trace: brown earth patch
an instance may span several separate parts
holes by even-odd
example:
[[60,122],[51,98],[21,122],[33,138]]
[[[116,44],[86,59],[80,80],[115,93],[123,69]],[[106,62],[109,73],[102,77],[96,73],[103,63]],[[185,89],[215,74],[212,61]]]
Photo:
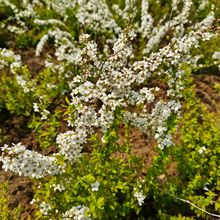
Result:
[[220,78],[219,76],[203,75],[198,75],[194,76],[195,91],[198,98],[200,98],[202,102],[206,105],[209,111],[214,112],[219,112],[220,110]]

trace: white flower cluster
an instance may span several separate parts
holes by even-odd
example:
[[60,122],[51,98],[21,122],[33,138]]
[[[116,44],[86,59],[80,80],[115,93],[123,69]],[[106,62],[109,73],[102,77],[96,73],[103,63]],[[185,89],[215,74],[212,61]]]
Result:
[[48,215],[48,212],[53,208],[49,205],[51,204],[49,204],[44,201],[40,204],[40,212],[44,214],[44,215]]
[[135,0],[125,0],[125,6],[122,10],[117,3],[112,6],[112,8],[115,12],[118,15],[116,16],[120,16],[123,21],[129,22],[133,19],[134,19],[137,13],[137,5]]
[[[147,14],[147,10],[145,10],[145,13],[142,13],[142,18],[141,28],[138,30],[146,37],[147,35],[148,40],[146,45],[143,51],[144,55],[146,53],[150,53],[153,49],[154,47],[158,45],[161,40],[166,34],[169,30],[172,30],[175,37],[179,38],[179,37],[183,36],[185,31],[184,24],[190,23],[190,20],[188,18],[192,9],[193,5],[193,4],[192,0],[183,1],[183,5],[182,10],[181,12],[178,11],[178,7],[177,6],[180,1],[173,0],[173,4],[172,8],[172,12],[171,16],[176,11],[177,15],[173,17],[169,17],[169,19],[168,20],[164,22],[163,19],[159,21],[157,26],[152,28],[151,29],[153,20],[150,15]],[[215,19],[215,16],[213,11],[211,11],[204,20],[195,24],[191,28],[196,31],[204,29],[211,26]],[[143,0],[142,3],[142,10],[144,7],[148,8],[148,2],[147,0]],[[142,26],[144,27],[146,28],[142,28]],[[147,21],[144,20],[146,19]]]
[[140,178],[139,179],[136,184],[136,187],[134,187],[134,196],[137,200],[140,207],[141,206],[144,204],[144,201],[146,197],[143,192],[142,187],[143,182],[144,184],[144,180]]
[[63,184],[61,183],[57,183],[59,184],[53,184],[53,187],[54,191],[58,191],[61,192],[65,190],[65,188]]
[[[28,29],[27,26],[23,20],[28,18],[32,18],[36,15],[32,4],[28,3],[27,1],[23,1],[23,4],[19,5],[22,6],[19,8],[14,4],[9,1],[4,1],[1,0],[0,3],[4,2],[3,3],[7,6],[10,7],[14,14],[14,15],[8,18],[6,22],[6,23],[10,23],[7,26],[8,30],[16,34],[21,34],[25,33]],[[16,24],[13,24],[14,23]]]
[[[214,19],[213,11],[202,21],[193,27],[194,31],[185,32],[184,25],[189,23],[188,19],[192,5],[192,0],[184,1],[183,7],[179,7],[183,1],[179,0],[172,0],[174,16],[170,16],[169,21],[166,16],[160,20],[157,26],[153,25],[154,21],[149,12],[149,0],[142,0],[141,9],[141,21],[136,23],[133,30],[122,32],[106,2],[102,0],[77,0],[73,1],[67,0],[44,0],[47,9],[53,9],[60,13],[61,21],[55,19],[41,20],[37,11],[38,7],[43,7],[40,1],[35,0],[32,5],[23,0],[23,10],[19,10],[9,1],[3,2],[12,9],[16,17],[9,17],[8,21],[15,19],[19,27],[27,28],[21,18],[33,18],[36,25],[48,25],[49,30],[39,41],[36,50],[36,56],[40,55],[48,39],[53,38],[55,45],[55,55],[59,64],[54,64],[47,60],[45,65],[60,73],[65,71],[65,64],[79,68],[77,73],[70,70],[64,74],[74,78],[69,83],[71,90],[71,104],[74,110],[69,116],[69,124],[73,129],[57,136],[58,151],[57,156],[63,156],[70,163],[74,163],[80,158],[82,149],[89,136],[99,128],[104,132],[112,126],[116,110],[120,109],[124,121],[140,129],[144,132],[151,129],[161,149],[172,145],[172,138],[167,128],[167,121],[174,115],[178,115],[181,106],[178,100],[184,87],[183,82],[185,73],[182,67],[183,61],[190,64],[194,62],[189,55],[191,47],[198,47],[199,40],[208,40],[212,35],[206,32],[204,27],[210,26]],[[1,158],[5,170],[12,170],[22,175],[40,178],[49,174],[53,175],[61,172],[62,168],[57,165],[56,155],[50,156],[44,156],[33,151],[26,150],[21,144],[14,144],[12,148],[5,146]],[[88,35],[82,35],[79,42],[75,41],[65,22],[68,20],[68,11],[71,7],[80,26],[96,31],[107,30],[113,33],[111,39],[107,39],[102,52],[94,41],[90,41]],[[0,49],[0,68],[10,67],[12,71],[21,66],[21,59],[9,50]],[[135,0],[126,0],[124,10],[117,5],[111,6],[124,20],[129,21],[136,17]],[[135,61],[132,44],[136,37],[135,32],[139,33],[147,41],[143,53],[149,54],[143,56],[142,60]],[[170,43],[156,52],[152,52],[154,46],[159,44],[161,40],[170,29],[174,29],[174,36]],[[25,92],[29,92],[28,81],[18,74],[16,77],[18,84],[22,86]],[[160,86],[150,84],[154,79],[167,85],[164,98]],[[45,121],[50,113],[45,108],[41,113],[41,119]],[[33,107],[35,112],[39,112],[39,106],[35,103]]]
[[73,163],[77,161],[81,156],[82,144],[84,144],[87,136],[86,132],[87,131],[82,128],[75,131],[67,131],[66,133],[62,133],[57,136],[56,141],[58,145],[59,151],[59,153],[58,154],[63,156],[70,162],[68,163]]
[[17,75],[16,76],[16,80],[18,84],[22,87],[25,93],[27,93],[31,90],[28,88],[28,84],[27,80],[25,80],[23,76]]
[[[36,47],[36,56],[39,56],[42,51],[45,44],[49,38],[55,38],[55,46],[56,50],[55,54],[59,61],[68,61],[68,63],[73,63],[75,64],[82,60],[81,54],[81,50],[75,46],[78,44],[73,41],[73,37],[67,32],[60,29],[60,28],[65,27],[65,23],[61,21],[54,19],[45,20],[35,19],[34,22],[38,25],[49,25],[53,27],[49,30],[47,34],[43,35]],[[81,25],[91,28],[96,31],[106,30],[110,30],[114,29],[117,34],[122,29],[120,29],[113,18],[112,15],[104,1],[90,0],[89,1],[83,0],[79,0],[72,3],[72,7],[77,7],[76,17]],[[55,1],[49,2],[48,0],[48,5],[53,8],[60,10],[59,4],[60,5],[59,1]],[[67,1],[65,4],[69,5],[72,2]],[[87,52],[90,51],[88,47]]]
[[121,31],[121,29],[117,24],[113,18],[113,17],[105,1],[103,0],[78,0],[78,4],[79,6],[76,15],[76,19],[77,17],[78,21],[82,26],[90,28],[94,30],[94,31],[113,30],[117,33]]
[[33,103],[33,106],[34,112],[40,112],[39,107],[37,103]]
[[[63,16],[63,17],[65,21],[68,17],[67,10],[72,9],[74,9],[76,7],[78,0],[45,0],[42,2],[44,2],[48,9],[52,9],[56,11],[59,15]],[[41,6],[41,7],[44,6],[40,0],[34,0],[33,2],[35,1],[36,3],[34,4]]]
[[34,103],[33,104],[33,108],[34,112],[42,114],[41,115],[41,120],[46,120],[50,114],[50,112],[48,110],[44,109],[41,108],[43,107],[38,105],[40,104]]
[[208,4],[209,3],[208,0],[200,0],[199,6],[198,9],[200,11],[204,10]]
[[65,220],[70,220],[68,219],[75,220],[88,220],[92,219],[90,218],[85,215],[85,212],[89,210],[89,208],[85,206],[80,205],[78,206],[74,206],[69,210],[65,212],[62,216],[62,219]]
[[20,143],[16,144],[13,144],[13,146],[11,147],[7,146],[9,145],[4,145],[1,150],[2,150],[2,155],[0,156],[0,160],[3,164],[2,168],[6,171],[9,170],[13,172],[20,174],[18,175],[28,176],[34,178],[41,178],[48,175],[54,175],[59,174],[63,172],[63,167],[59,166],[55,157],[45,156],[36,152],[29,150],[27,150],[25,146],[24,146]]
[[41,120],[45,120],[49,117],[47,116],[51,113],[47,110],[45,109],[41,112],[42,118],[41,116]]
[[146,195],[144,195],[143,189],[142,189],[144,181],[144,178],[143,180],[140,176],[136,183],[134,187],[133,196],[134,194],[135,199],[137,199],[139,206],[142,206],[144,203],[144,201],[146,197]]
[[53,27],[56,26],[66,27],[64,23],[59,20],[55,19],[51,19],[45,20],[35,19],[34,22],[35,24],[44,26],[47,25],[52,25]]
[[[192,4],[192,0],[187,0],[185,1],[181,12],[177,13],[178,14],[174,17],[173,18],[169,18],[169,20],[164,23],[163,20],[159,21],[157,26],[153,28],[148,36],[148,40],[149,39],[144,50],[143,49],[143,53],[147,53],[151,52],[153,48],[157,45],[168,31],[169,29],[174,28],[174,29],[176,36],[180,36],[183,35],[184,31],[184,29],[183,25],[188,22],[188,18]],[[176,7],[177,1],[175,1],[173,9],[177,9]]]
[[199,155],[200,155],[206,152],[206,150],[207,150],[205,146],[201,146],[203,147],[200,147],[198,151]]
[[56,50],[55,53],[56,56],[59,61],[67,61],[70,63],[77,63],[81,60],[80,53],[81,55],[81,50],[76,47],[74,42],[71,40],[72,38],[71,34],[65,31],[64,31],[57,27],[58,28],[52,29],[54,30],[49,29],[49,31],[44,35],[42,37],[38,43],[36,49],[36,56],[38,56],[41,54],[44,47],[48,39],[52,38],[54,39],[55,47]]
[[2,69],[6,67],[8,67],[10,70],[15,76],[15,78],[18,84],[19,85],[21,86],[24,92],[25,93],[31,92],[30,91],[30,86],[28,80],[24,77],[26,76],[18,75],[16,72],[16,70],[22,67],[21,57],[20,55],[16,55],[13,51],[3,48],[2,50],[0,47],[0,69]]
[[143,193],[142,191],[137,191],[137,189],[135,189],[134,196],[138,201],[139,206],[142,206],[144,203],[145,198],[146,198]]
[[[138,14],[138,0],[125,0],[124,6],[123,10],[117,3],[112,5],[111,10],[105,0],[43,0],[44,4],[38,0],[34,0],[31,5],[28,1],[23,1],[22,8],[24,9],[18,9],[14,4],[9,1],[3,1],[3,3],[12,9],[15,16],[8,17],[8,26],[13,32],[22,33],[28,29],[25,23],[21,18],[35,18],[34,22],[38,25],[47,25],[65,27],[65,23],[68,19],[70,9],[74,11],[77,21],[81,26],[86,27],[95,31],[108,31],[114,34],[118,34],[122,32],[122,28],[117,23],[111,11],[112,10],[124,21],[130,23]],[[149,12],[149,0],[142,0],[141,5],[141,15],[140,22],[138,21],[134,24],[134,28],[144,37],[148,39],[146,46],[143,52],[148,54],[155,47],[166,34],[170,30],[174,31],[174,35],[178,37],[182,36],[185,30],[184,24],[191,24],[189,18],[190,12],[195,9],[192,0],[172,0],[172,6],[171,13],[159,20],[158,25],[154,26],[154,20]],[[38,7],[46,7],[48,10],[53,9],[61,16],[60,20],[55,19],[41,20],[38,14]],[[213,23],[213,12],[207,16],[206,22],[201,22],[205,25]],[[208,1],[202,0],[202,2],[198,9],[200,10],[204,10]],[[201,25],[196,24],[192,26],[198,30]],[[11,20],[15,20],[17,25],[10,25]]]
[[8,67],[10,68],[12,72],[14,72],[16,68],[20,67],[22,65],[21,60],[21,59],[20,55],[14,55],[16,54],[12,51],[4,48],[0,48],[0,69],[3,69],[4,67]]
[[200,22],[195,25],[197,29],[201,29],[200,30],[204,29],[204,31],[207,27],[211,27],[212,24],[215,20],[215,15],[214,11],[210,11],[210,12],[205,19],[204,19]]
[[153,25],[153,21],[154,21],[152,17],[149,13],[148,11],[149,9],[149,4],[148,0],[142,0],[141,15],[141,25],[139,29],[139,32],[143,34],[144,37],[147,37],[148,36]]
[[212,58],[220,61],[220,51],[217,51],[213,53]]
[[220,71],[220,51],[217,51],[213,53],[212,58],[214,60],[214,64],[217,64]]
[[44,35],[43,35],[37,45],[35,55],[38,56],[40,55],[43,50],[44,47],[49,38],[49,36],[50,35],[46,34]]
[[[94,72],[94,66],[91,64],[86,66],[84,71],[81,75],[77,75],[70,84],[72,88],[71,98],[71,103],[75,109],[73,119],[68,123],[78,130],[84,131],[86,135],[81,137],[85,138],[94,131],[94,127],[98,127],[105,131],[112,125],[114,118],[114,112],[119,107],[124,107],[124,120],[139,128],[144,132],[151,128],[155,135],[155,137],[158,141],[158,145],[161,149],[172,145],[172,136],[167,133],[166,123],[168,119],[173,115],[177,115],[182,105],[176,99],[184,88],[182,82],[184,76],[184,72],[180,66],[181,61],[186,61],[188,52],[192,46],[198,46],[198,41],[200,38],[205,39],[209,39],[210,35],[206,33],[193,32],[186,36],[174,40],[173,43],[161,49],[157,53],[153,53],[142,61],[138,61],[127,67],[127,62],[132,53],[132,49],[129,43],[129,35],[132,40],[133,34],[123,34],[115,43],[113,47],[113,53],[108,60],[104,62],[101,69]],[[158,99],[157,93],[161,90],[157,87],[149,88],[146,86],[136,89],[139,85],[143,85],[151,76],[155,76],[155,74],[161,77],[163,75],[168,78],[168,85],[167,96],[172,99],[168,101]],[[159,71],[159,67],[163,64],[169,67],[165,72]],[[155,102],[154,107],[150,112],[147,103],[151,104]],[[95,81],[89,81],[89,78],[97,78],[100,70],[101,72],[100,77]],[[136,107],[141,107],[141,112],[133,112]],[[132,106],[131,113],[126,109]],[[98,60],[94,65],[102,62]],[[100,102],[100,106],[96,105]],[[174,67],[178,68],[175,71]],[[84,139],[83,143],[87,142]]]
[[100,183],[97,181],[95,183],[91,184],[92,190],[93,191],[98,191]]

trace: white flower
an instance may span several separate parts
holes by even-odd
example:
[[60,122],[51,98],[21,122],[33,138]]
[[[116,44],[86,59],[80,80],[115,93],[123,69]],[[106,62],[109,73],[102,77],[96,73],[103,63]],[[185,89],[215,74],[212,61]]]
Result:
[[65,188],[63,184],[61,183],[57,184],[53,184],[54,191],[58,191],[61,192],[65,190]]
[[30,204],[34,204],[35,203],[35,199],[32,199],[30,202]]
[[49,204],[44,201],[43,201],[40,206],[40,212],[44,214],[44,215],[48,215],[48,212],[52,209],[50,205],[51,204]]
[[220,51],[215,51],[212,56],[212,58],[220,61]]
[[33,103],[34,112],[40,112],[39,108],[37,103]]
[[85,214],[85,212],[89,210],[89,208],[85,206],[80,205],[78,206],[74,206],[69,210],[68,210],[63,214],[62,215],[62,219],[65,220],[91,220],[91,218],[87,217]]
[[107,143],[105,139],[105,137],[104,135],[101,139],[102,143],[105,143],[103,144]]
[[58,145],[59,151],[58,155],[62,155],[66,157],[64,158],[69,161],[71,163],[77,162],[81,156],[82,155],[81,150],[82,152],[82,144],[86,142],[86,138],[87,136],[84,129],[78,129],[75,131],[67,131],[66,133],[62,133],[57,136],[56,141]]
[[138,203],[141,207],[144,203],[144,201],[146,197],[144,195],[142,190],[136,189],[135,188],[134,196],[138,201]]
[[98,191],[100,183],[96,181],[95,183],[91,184],[92,190],[93,191]]
[[28,84],[27,80],[25,80],[23,76],[17,75],[16,74],[16,79],[18,84],[22,87],[25,93],[27,93],[31,90],[28,88]]
[[43,112],[41,112],[42,117],[41,118],[42,120],[46,120],[48,117],[48,116],[50,113],[48,110],[44,109]]
[[208,186],[210,185],[208,184],[210,183],[206,182],[203,188],[205,191],[209,191]]
[[13,144],[13,146],[11,147],[7,146],[9,145],[5,145],[2,149],[2,155],[0,156],[0,160],[3,164],[2,168],[6,171],[10,170],[11,171],[20,174],[18,175],[28,176],[34,178],[41,178],[45,176],[51,175],[55,175],[63,172],[63,168],[65,168],[58,165],[57,160],[55,157],[51,156],[45,156],[34,151],[28,150],[20,143],[17,144]]
[[198,152],[200,156],[202,154],[206,151],[206,148],[207,147],[203,146],[201,147],[200,148]]

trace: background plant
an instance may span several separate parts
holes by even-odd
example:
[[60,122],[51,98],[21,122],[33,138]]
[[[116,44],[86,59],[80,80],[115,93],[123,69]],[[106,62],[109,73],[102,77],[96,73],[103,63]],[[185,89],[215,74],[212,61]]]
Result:
[[[24,115],[28,121],[27,125],[32,131],[40,149],[28,149],[21,143],[3,144],[1,159],[5,171],[10,170],[22,175],[40,179],[35,181],[35,196],[31,203],[36,206],[36,219],[71,218],[117,219],[152,218],[156,216],[160,219],[173,218],[179,219],[193,215],[188,206],[180,208],[178,197],[188,199],[204,209],[218,213],[218,194],[219,190],[217,158],[219,154],[217,122],[210,130],[207,125],[215,115],[207,114],[205,109],[193,95],[193,90],[189,88],[189,75],[210,67],[218,71],[218,58],[215,48],[219,40],[215,27],[211,27],[219,13],[217,2],[209,1],[114,1],[114,3],[107,1],[0,1],[4,19],[1,21],[3,45],[12,49],[1,49],[1,88],[0,109],[8,111],[10,115]],[[129,130],[137,128],[157,141],[155,147],[157,154],[149,169],[142,174],[144,167],[143,158],[133,155]],[[37,72],[21,62],[24,57],[21,50],[35,46],[35,54],[43,60],[42,67]],[[180,143],[175,143],[173,136],[177,122],[180,124]],[[176,165],[177,177],[169,176],[168,167],[173,161]],[[211,39],[212,47],[207,48],[207,44],[200,42]],[[206,217],[199,210],[193,210],[198,217]],[[184,99],[185,106],[181,120],[180,109]],[[174,202],[178,208],[176,213],[170,207]],[[125,134],[121,144],[121,130]],[[201,123],[199,120],[202,114],[205,119]],[[207,193],[203,192],[204,187],[208,188]],[[155,213],[149,211],[151,206]],[[21,57],[15,54],[20,53]]]

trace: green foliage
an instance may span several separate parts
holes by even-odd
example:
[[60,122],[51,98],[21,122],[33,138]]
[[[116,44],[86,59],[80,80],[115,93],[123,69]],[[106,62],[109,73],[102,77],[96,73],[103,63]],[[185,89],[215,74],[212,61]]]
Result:
[[[1,86],[0,89],[0,103],[2,103],[2,106],[7,108],[12,114],[16,114],[19,115],[21,114],[26,115],[30,115],[30,112],[32,108],[32,102],[33,98],[31,93],[26,93],[18,83],[16,79],[16,76],[8,72],[8,70],[4,70],[1,72],[0,79]],[[28,69],[25,68],[21,69],[23,75],[29,78],[29,74]]]
[[[186,91],[185,96],[186,103],[184,104],[183,115],[179,123],[179,131],[177,134],[179,142],[175,147],[169,149],[165,152],[161,152],[158,157],[154,159],[153,167],[147,175],[147,183],[151,183],[152,194],[157,198],[155,202],[158,208],[163,208],[159,215],[161,219],[171,218],[172,219],[182,219],[182,217],[171,217],[171,215],[180,213],[187,218],[191,215],[189,209],[190,208],[199,217],[205,219],[210,219],[210,216],[199,210],[191,205],[178,200],[180,198],[188,200],[199,207],[214,214],[218,214],[220,203],[219,205],[220,165],[217,160],[220,156],[220,142],[219,127],[220,121],[219,114],[208,112],[206,107],[195,96],[193,87],[189,87]],[[167,164],[175,164],[174,168],[175,174],[174,176],[170,173]],[[158,176],[162,173],[164,174],[162,183],[158,180]],[[172,210],[170,204],[174,203],[177,210]],[[160,187],[160,191],[155,193],[155,192]]]
[[[85,152],[80,161],[80,163],[75,164],[73,169],[69,166],[64,176],[54,177],[49,180],[45,185],[40,183],[40,187],[35,194],[36,198],[42,198],[53,207],[54,210],[58,210],[56,215],[59,216],[59,213],[64,213],[66,209],[70,209],[75,204],[85,204],[89,209],[88,214],[94,219],[120,219],[124,216],[128,216],[135,211],[138,213],[141,209],[136,207],[137,203],[133,195],[135,185],[139,186],[136,180],[140,175],[142,164],[141,159],[126,152],[130,151],[127,145],[121,146],[117,143],[118,137],[116,130],[119,128],[117,126],[111,129],[104,134],[104,143],[100,143],[99,139],[97,135],[93,135],[90,140],[90,146],[87,148],[92,148],[92,152],[88,154]],[[65,189],[61,192],[54,191],[54,184],[62,184]],[[97,182],[100,184],[97,191],[92,189],[92,184]],[[56,214],[52,212],[48,215],[48,219],[53,217]],[[35,216],[41,216],[41,212],[37,212]],[[142,190],[147,193],[147,187]],[[63,181],[66,179],[67,182]]]
[[15,46],[20,49],[28,49],[30,47],[36,46],[37,41],[34,39],[33,38],[34,35],[31,31],[30,33],[26,33],[18,35],[15,40]]
[[8,190],[8,186],[7,182],[3,183],[0,183],[0,219],[3,220],[20,220],[21,218],[21,207],[19,206],[13,209],[12,210],[9,206],[9,196],[7,192]]
[[[178,144],[174,147],[161,151],[155,156],[151,167],[147,172],[145,179],[141,184],[146,195],[147,207],[153,206],[156,211],[158,219],[194,219],[191,213],[208,220],[210,218],[203,212],[190,205],[178,200],[178,198],[182,198],[187,199],[199,207],[207,211],[214,213],[218,213],[219,207],[219,165],[217,161],[220,152],[219,123],[213,113],[208,112],[204,105],[195,97],[193,89],[190,84],[184,95],[185,99],[183,118],[179,121]],[[64,176],[54,177],[46,184],[37,189],[36,198],[42,198],[52,206],[58,213],[62,213],[71,208],[72,204],[84,204],[90,208],[88,215],[95,219],[122,219],[125,215],[127,219],[135,213],[140,219],[146,215],[151,219],[156,214],[145,213],[141,207],[137,208],[137,201],[133,196],[135,184],[137,185],[136,179],[141,175],[142,165],[142,158],[131,155],[129,141],[129,130],[127,130],[127,140],[124,145],[118,145],[118,126],[120,123],[120,116],[118,121],[116,120],[114,126],[107,132],[103,135],[103,143],[99,141],[98,134],[93,135],[90,140],[88,148],[92,153],[85,152],[79,163],[75,164],[74,170],[70,166]],[[60,192],[54,191],[54,184],[60,184],[64,185],[64,191]],[[93,185],[96,181],[100,183],[97,191],[92,191],[91,183]],[[174,175],[169,170],[170,164],[175,164]],[[47,219],[52,218],[56,214],[51,212]],[[203,146],[206,148],[203,153],[199,153]],[[37,212],[36,216],[41,216],[41,212]],[[62,180],[68,179],[68,184]]]
[[[189,200],[205,210],[212,212],[216,212],[219,211],[219,189],[220,165],[217,158],[220,157],[220,135],[219,131],[220,119],[219,114],[207,112],[207,108],[197,100],[191,92],[193,90],[189,90],[187,93],[187,99],[188,103],[186,106],[186,112],[183,117],[181,127],[181,144],[177,145],[176,152],[176,156],[175,160],[178,161],[178,181],[181,183],[183,196],[189,198]],[[205,217],[204,213],[198,210],[194,210],[197,214],[199,216]]]
[[47,120],[42,121],[41,117],[38,117],[40,116],[34,114],[31,118],[28,127],[34,130],[36,141],[37,142],[38,142],[41,148],[46,148],[54,144],[55,143],[55,139],[58,133],[58,128],[60,127],[62,119],[60,115],[62,114],[62,110],[58,108],[56,109],[55,109],[54,113],[50,114]]

